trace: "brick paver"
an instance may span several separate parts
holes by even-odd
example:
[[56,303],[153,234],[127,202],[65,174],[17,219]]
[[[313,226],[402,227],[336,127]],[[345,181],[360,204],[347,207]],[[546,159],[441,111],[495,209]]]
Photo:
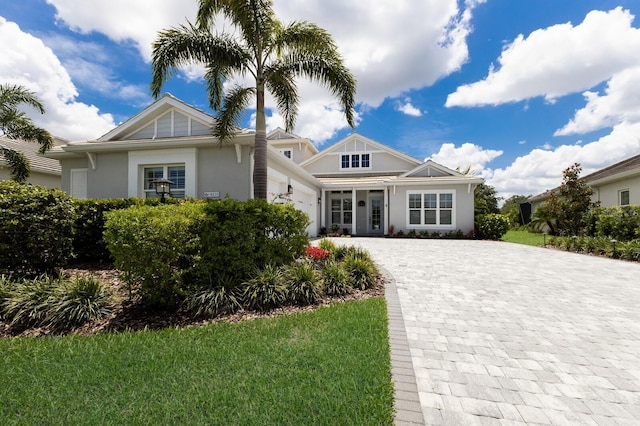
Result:
[[[378,264],[393,277],[393,285],[385,291],[389,305],[392,363],[396,385],[396,424],[420,424],[415,404],[419,403],[426,424],[640,424],[640,264],[501,242],[452,240],[371,239],[335,239],[338,244],[357,244],[369,250]],[[412,369],[415,387],[409,377]]]

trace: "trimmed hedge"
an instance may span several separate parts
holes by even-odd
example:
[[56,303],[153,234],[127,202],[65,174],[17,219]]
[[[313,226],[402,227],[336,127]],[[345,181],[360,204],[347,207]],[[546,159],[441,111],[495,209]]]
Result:
[[136,290],[145,304],[160,307],[173,307],[184,293],[185,277],[199,264],[200,244],[199,231],[200,223],[205,215],[202,203],[184,203],[175,205],[145,206],[136,206],[121,210],[116,210],[105,213],[106,219],[104,235],[107,246],[115,260],[115,266],[125,273],[123,277],[129,286],[131,291]]
[[51,271],[56,267],[64,266],[72,255],[75,210],[72,199],[63,191],[56,189],[50,189],[30,184],[22,184],[12,181],[1,181],[0,186],[0,273],[11,273],[21,276],[32,276]]
[[261,270],[268,264],[281,265],[286,264],[303,255],[309,240],[306,230],[308,223],[308,216],[289,205],[270,204],[264,200],[251,199],[245,202],[228,199],[209,202],[205,207],[206,217],[203,223],[201,240],[203,248],[201,270],[207,281],[214,277],[231,277],[239,281],[245,281],[257,270]]
[[510,224],[509,219],[507,216],[499,214],[478,215],[475,220],[475,226],[479,239],[499,240],[506,234],[509,229]]

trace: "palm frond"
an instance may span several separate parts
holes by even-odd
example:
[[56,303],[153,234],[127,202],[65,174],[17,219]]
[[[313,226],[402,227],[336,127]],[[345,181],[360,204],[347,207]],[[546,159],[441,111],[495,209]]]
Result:
[[286,131],[289,132],[293,130],[297,118],[299,99],[296,83],[293,74],[281,68],[268,68],[265,73],[269,76],[266,82],[266,87],[276,100],[278,105],[278,108],[284,119]]
[[206,65],[216,63],[219,69],[234,69],[243,72],[247,70],[251,57],[239,43],[230,36],[225,34],[213,36],[208,30],[197,28],[191,24],[160,31],[156,40],[153,44],[152,61],[153,77],[151,85],[151,92],[154,97],[159,96],[162,87],[168,78],[175,74],[181,66],[197,63]]
[[304,77],[316,82],[325,87],[335,96],[339,99],[342,106],[348,123],[351,127],[355,127],[355,103],[356,81],[352,74],[343,64],[340,58],[329,58],[312,54],[294,53],[283,58],[281,62],[281,67],[297,76]]
[[43,115],[45,111],[44,106],[36,97],[35,93],[20,85],[15,85],[5,84],[0,86],[0,109],[4,110],[6,108],[14,108],[22,104],[26,104],[36,109]]
[[30,163],[27,157],[23,153],[7,148],[0,146],[0,154],[5,160],[10,171],[11,179],[20,183],[24,183],[29,176],[30,172]]
[[247,107],[249,100],[256,94],[256,89],[252,87],[243,87],[236,85],[228,91],[225,97],[223,106],[217,118],[214,129],[214,135],[218,137],[223,142],[229,142],[238,129],[237,124],[239,123],[242,112]]

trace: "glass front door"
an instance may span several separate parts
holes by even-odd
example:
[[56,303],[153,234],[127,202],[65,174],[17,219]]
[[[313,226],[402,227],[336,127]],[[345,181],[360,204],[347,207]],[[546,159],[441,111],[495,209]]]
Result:
[[373,196],[369,198],[369,234],[384,234],[383,223],[384,223],[383,216],[383,196]]

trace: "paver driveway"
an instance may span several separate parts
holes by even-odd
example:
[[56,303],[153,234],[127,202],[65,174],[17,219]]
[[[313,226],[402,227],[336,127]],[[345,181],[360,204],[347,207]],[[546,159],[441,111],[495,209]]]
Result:
[[[583,425],[640,424],[640,264],[501,242],[476,241],[351,238],[334,240],[339,243],[359,245],[369,250],[377,262],[393,276],[398,293],[387,291],[390,310],[390,333],[396,394],[397,424],[420,423],[419,413],[411,412],[412,392],[411,380],[402,380],[406,365],[413,368],[419,398],[415,397],[415,407],[419,401],[425,424],[578,424]],[[393,298],[399,299],[400,317],[400,327],[393,327]],[[403,359],[403,341],[408,343],[408,355]]]

